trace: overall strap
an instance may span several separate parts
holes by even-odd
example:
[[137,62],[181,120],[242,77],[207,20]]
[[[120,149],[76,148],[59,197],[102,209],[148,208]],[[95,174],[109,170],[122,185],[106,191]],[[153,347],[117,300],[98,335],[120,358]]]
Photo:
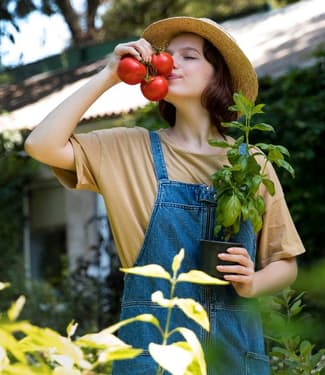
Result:
[[151,143],[151,147],[154,164],[156,176],[158,181],[160,180],[164,180],[168,179],[168,175],[167,171],[164,157],[161,143],[160,138],[157,132],[151,131],[149,133]]

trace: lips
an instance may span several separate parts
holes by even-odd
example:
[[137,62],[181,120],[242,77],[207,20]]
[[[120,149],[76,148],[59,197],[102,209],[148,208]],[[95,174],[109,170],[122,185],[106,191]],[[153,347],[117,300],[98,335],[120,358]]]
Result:
[[168,80],[172,80],[179,79],[182,77],[180,75],[174,74],[173,73],[167,76],[167,78]]

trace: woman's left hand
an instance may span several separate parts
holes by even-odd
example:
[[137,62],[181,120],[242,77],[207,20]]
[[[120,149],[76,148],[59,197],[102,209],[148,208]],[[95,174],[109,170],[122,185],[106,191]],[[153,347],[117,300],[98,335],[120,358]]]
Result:
[[255,273],[254,264],[249,255],[246,249],[241,247],[232,247],[228,248],[226,253],[219,254],[218,256],[221,260],[226,261],[236,262],[236,265],[229,265],[217,266],[217,271],[225,273],[224,279],[230,282],[233,286],[239,296],[244,297],[253,297],[254,295],[253,289],[254,281],[254,277]]

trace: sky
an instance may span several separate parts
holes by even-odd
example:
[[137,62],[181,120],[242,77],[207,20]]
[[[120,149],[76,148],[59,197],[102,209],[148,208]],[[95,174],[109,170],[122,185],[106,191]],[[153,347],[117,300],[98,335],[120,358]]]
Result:
[[[22,64],[26,64],[43,58],[52,55],[59,53],[69,45],[70,39],[70,34],[67,26],[62,17],[58,13],[50,17],[43,15],[37,12],[33,12],[26,18],[18,21],[20,32],[17,32],[12,26],[10,29],[15,38],[15,44],[11,43],[6,37],[1,40],[1,61],[3,66],[14,66]],[[78,12],[82,11],[85,5],[84,0],[72,0],[72,4]],[[107,5],[104,4],[98,8],[98,16],[107,10]],[[100,24],[100,16],[95,22]]]
[[26,64],[38,60],[47,56],[61,52],[69,43],[70,35],[66,25],[60,15],[54,15],[50,17],[44,16],[36,12],[34,12],[25,19],[19,22],[20,32],[16,32],[13,28],[11,30],[15,38],[15,44],[11,43],[7,38],[3,38],[1,42],[2,58],[2,64],[5,66],[14,66],[20,64]]

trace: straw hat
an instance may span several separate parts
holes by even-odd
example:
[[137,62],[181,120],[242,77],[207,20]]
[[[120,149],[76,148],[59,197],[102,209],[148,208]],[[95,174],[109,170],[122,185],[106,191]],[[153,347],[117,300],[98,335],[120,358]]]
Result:
[[217,23],[207,18],[181,17],[171,17],[153,23],[145,29],[142,36],[152,44],[156,48],[166,48],[170,40],[177,35],[184,32],[194,33],[210,41],[220,52],[223,56],[229,68],[233,81],[235,92],[242,91],[245,96],[251,100],[255,101],[258,91],[258,82],[255,70],[250,61],[238,45],[232,36],[228,33]]

